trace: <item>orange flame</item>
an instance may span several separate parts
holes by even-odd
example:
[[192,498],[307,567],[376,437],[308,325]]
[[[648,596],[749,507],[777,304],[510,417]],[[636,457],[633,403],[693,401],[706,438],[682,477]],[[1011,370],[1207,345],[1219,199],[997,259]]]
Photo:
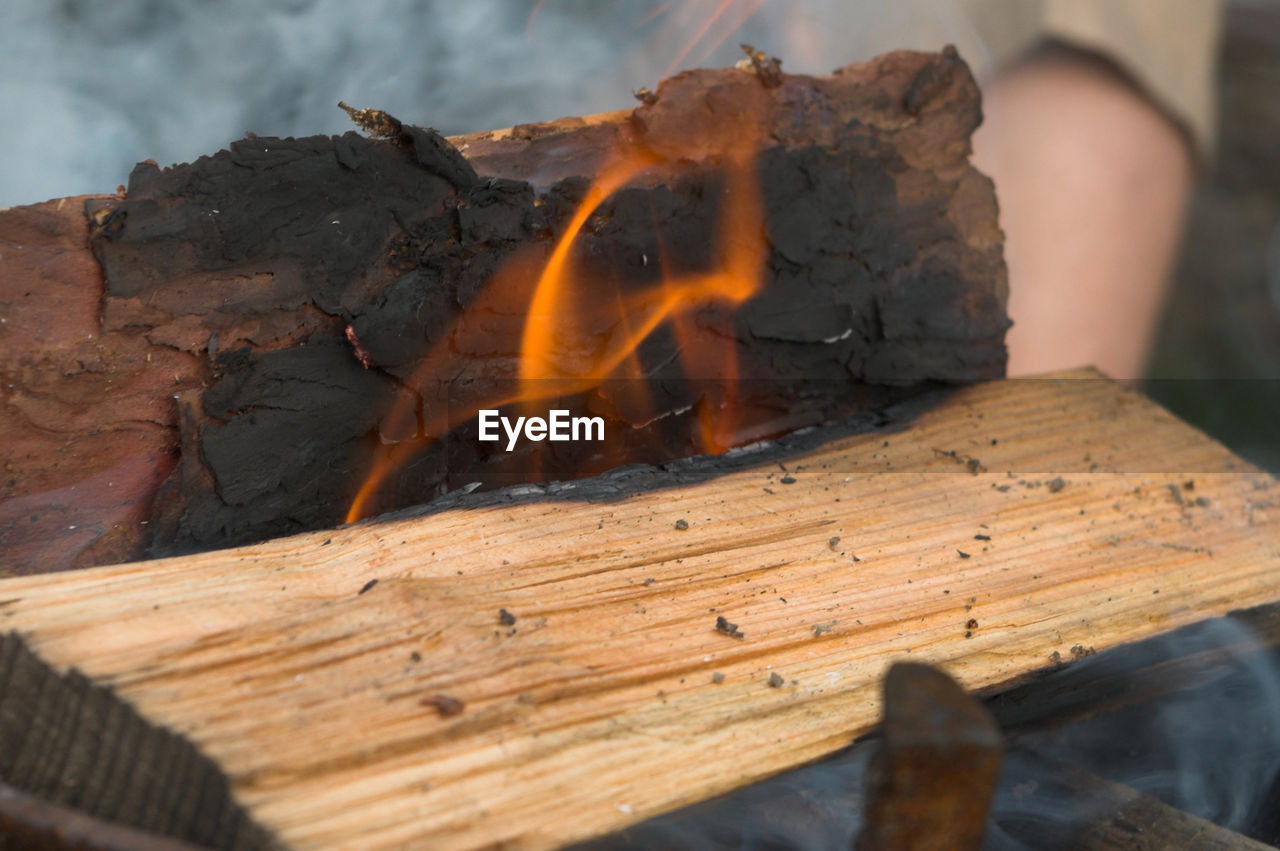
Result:
[[[647,151],[633,151],[608,168],[594,181],[537,277],[524,319],[516,390],[505,397],[485,400],[455,413],[443,406],[422,425],[423,438],[437,440],[481,409],[536,401],[595,389],[608,379],[641,374],[635,351],[662,324],[670,322],[688,379],[714,385],[731,384],[738,372],[732,335],[697,333],[692,311],[706,304],[738,305],[760,290],[767,251],[763,207],[751,154],[741,145],[724,153],[725,181],[712,271],[671,276],[644,290],[602,298],[600,282],[575,267],[573,247],[594,214],[616,192],[646,175],[660,177],[674,171],[675,165]],[[347,512],[347,523],[372,514],[373,501],[387,478],[423,445],[420,441],[383,446]],[[454,335],[473,333],[465,320],[470,312],[512,302],[513,294],[528,292],[528,257],[518,256],[507,263],[464,314]],[[446,339],[434,347],[417,367],[411,385],[421,388],[427,380],[448,380],[458,347]],[[714,452],[726,449],[733,425],[704,406],[699,413],[702,449]],[[384,433],[405,433],[416,413],[412,396],[402,395],[385,421]],[[613,329],[603,341],[591,330],[603,327]]]

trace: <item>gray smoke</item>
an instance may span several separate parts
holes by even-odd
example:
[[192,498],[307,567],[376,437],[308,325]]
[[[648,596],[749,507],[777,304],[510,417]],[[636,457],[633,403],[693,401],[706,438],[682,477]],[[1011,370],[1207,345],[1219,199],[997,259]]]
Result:
[[[1268,797],[1280,772],[1280,657],[1241,622],[1229,617],[1211,620],[1152,639],[1123,653],[1102,654],[1079,661],[1069,672],[1071,677],[1123,680],[1127,665],[1159,667],[1167,660],[1196,660],[1196,666],[1185,665],[1168,696],[1060,727],[1019,737],[1018,743],[1039,753],[1046,753],[1159,799],[1176,808],[1237,831],[1247,830],[1260,814],[1259,809],[1275,805]],[[1012,797],[996,801],[995,819],[1017,815],[1018,800]],[[1063,823],[1080,816],[1079,812],[1023,813],[1022,818],[1034,815]]]
[[0,206],[38,202],[52,197],[114,190],[138,161],[150,158],[165,166],[215,151],[247,132],[284,136],[343,132],[351,127],[336,101],[385,109],[400,118],[453,134],[628,107],[632,91],[684,67],[729,65],[741,58],[738,42],[746,41],[784,58],[785,70],[818,74],[896,46],[935,48],[954,40],[972,61],[983,53],[958,5],[920,0],[736,0],[713,22],[719,0],[614,0],[547,0],[541,3],[491,0],[2,0],[0,13]]
[[[983,846],[986,851],[1038,851],[1045,848],[1085,847],[1073,843],[1077,833],[1097,819],[1111,816],[1112,809],[1089,810],[1078,801],[1074,789],[1055,766],[1073,766],[1140,791],[1178,809],[1234,830],[1273,839],[1280,820],[1272,817],[1280,770],[1280,655],[1240,620],[1225,618],[1203,622],[1149,640],[1082,659],[1040,681],[1041,695],[1055,695],[1069,707],[1075,704],[1074,687],[1109,682],[1133,699],[1111,703],[1111,711],[1009,736]],[[876,742],[873,738],[831,757],[715,799],[643,822],[619,833],[576,846],[575,851],[646,851],[657,847],[674,851],[774,851],[845,851],[862,828],[869,767]]]

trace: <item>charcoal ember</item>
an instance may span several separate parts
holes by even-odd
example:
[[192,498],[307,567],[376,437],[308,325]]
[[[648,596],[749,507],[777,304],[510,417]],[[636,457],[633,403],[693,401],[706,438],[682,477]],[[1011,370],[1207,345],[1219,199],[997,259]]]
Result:
[[[769,87],[755,74],[732,69],[681,73],[632,111],[447,139],[396,121],[387,137],[246,138],[215,154],[171,169],[139,164],[123,198],[89,199],[90,245],[103,270],[93,292],[95,332],[133,341],[141,355],[183,359],[176,383],[147,385],[165,465],[133,500],[149,515],[148,530],[110,552],[155,555],[226,546],[340,522],[365,472],[384,446],[400,447],[407,462],[379,487],[377,509],[417,504],[458,485],[591,474],[622,463],[660,461],[701,451],[699,417],[735,405],[733,442],[745,442],[880,407],[937,382],[968,382],[1003,375],[1006,285],[992,184],[968,164],[969,136],[980,121],[979,91],[955,56],[899,52],[822,77],[784,75]],[[615,426],[607,453],[598,444],[527,444],[514,452],[476,439],[475,409],[510,397],[520,370],[520,345],[533,286],[596,174],[623,149],[646,150],[670,166],[614,194],[593,214],[572,247],[574,264],[603,281],[606,301],[653,287],[665,274],[704,273],[718,262],[716,231],[734,197],[726,188],[725,137],[754,148],[768,248],[761,291],[736,309],[712,300],[692,311],[680,334],[662,326],[640,343],[632,362],[645,384],[616,379],[538,402],[605,416]],[[588,358],[621,329],[613,311],[581,308],[582,349],[562,356]],[[715,361],[692,371],[680,356],[690,347],[732,352],[739,381],[730,389]]]

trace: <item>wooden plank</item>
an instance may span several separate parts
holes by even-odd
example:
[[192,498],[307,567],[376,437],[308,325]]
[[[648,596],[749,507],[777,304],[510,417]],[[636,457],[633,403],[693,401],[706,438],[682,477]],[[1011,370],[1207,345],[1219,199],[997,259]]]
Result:
[[[1275,481],[1130,390],[1079,372],[1074,379],[1005,381],[959,390],[909,424],[838,440],[785,464],[750,468],[679,489],[649,492],[606,503],[539,500],[360,525],[217,553],[0,582],[4,628],[18,630],[51,666],[74,666],[135,704],[146,718],[188,736],[223,767],[252,815],[294,847],[548,847],[602,833],[828,754],[878,721],[880,677],[893,659],[936,663],[971,690],[1012,682],[1051,662],[1280,598],[1280,518]],[[717,615],[739,625],[742,639],[715,630]],[[440,694],[466,704],[450,716]]]

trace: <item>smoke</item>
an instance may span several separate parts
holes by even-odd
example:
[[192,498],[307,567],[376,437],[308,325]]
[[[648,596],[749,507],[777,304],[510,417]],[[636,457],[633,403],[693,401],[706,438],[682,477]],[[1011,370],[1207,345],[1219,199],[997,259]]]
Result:
[[[1014,737],[1016,745],[1126,785],[1178,809],[1236,831],[1249,832],[1275,805],[1271,792],[1280,774],[1280,658],[1239,621],[1229,618],[1204,622],[1120,651],[1086,658],[1064,673],[1062,682],[1113,682],[1118,689],[1131,682],[1132,704],[1049,730]],[[1038,798],[1033,806],[1018,794],[997,795],[993,822],[1052,824],[1057,832],[1075,826],[1081,814],[1078,808],[1053,806],[1052,798]],[[1142,699],[1143,692],[1154,686],[1169,693],[1156,700]],[[1007,765],[1008,775],[1030,770],[1026,762]],[[1027,778],[1005,777],[1002,787],[1008,791]]]
[[285,136],[343,132],[351,127],[336,101],[384,109],[405,120],[454,134],[628,107],[632,91],[684,67],[729,65],[742,57],[737,44],[743,40],[784,58],[785,70],[826,74],[835,67],[902,45],[933,49],[954,40],[971,60],[985,54],[958,3],[825,0],[627,0],[549,0],[518,2],[499,0],[192,0],[3,0],[0,14],[0,206],[38,202],[52,197],[115,190],[137,161],[150,158],[166,166],[216,151],[247,132]]
[[[1056,723],[1041,730],[1010,733],[983,846],[990,851],[1023,851],[1074,846],[1071,840],[1092,821],[1114,814],[1115,801],[1088,798],[1095,789],[1079,787],[1070,772],[1082,769],[1230,829],[1273,842],[1280,834],[1280,819],[1275,814],[1275,796],[1280,789],[1280,654],[1235,618],[1203,622],[1156,638],[1084,658],[1038,682],[1038,692],[1052,697],[1018,728],[1048,717]],[[646,821],[620,833],[577,846],[578,851],[629,851],[646,848],[697,849],[790,849],[825,851],[850,848],[862,825],[870,759],[877,744],[873,738],[829,758],[704,803]]]
[[865,800],[863,791],[873,750],[866,746],[852,748],[819,763],[794,770],[711,801],[643,822],[625,831],[572,847],[574,851],[648,851],[655,848],[670,851],[849,851],[861,825]]

